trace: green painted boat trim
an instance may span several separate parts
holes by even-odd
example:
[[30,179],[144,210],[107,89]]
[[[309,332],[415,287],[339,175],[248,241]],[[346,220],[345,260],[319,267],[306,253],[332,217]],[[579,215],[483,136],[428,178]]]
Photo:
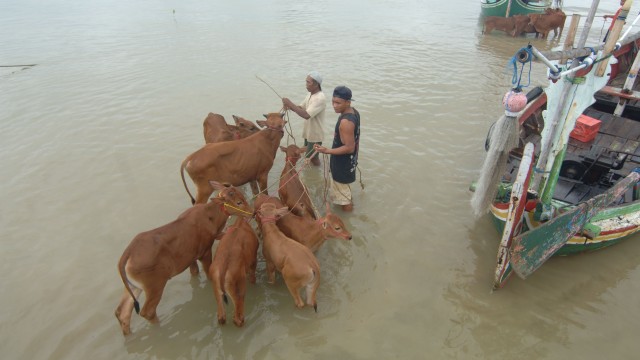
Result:
[[[522,14],[543,13],[545,9],[551,5],[551,1],[541,1],[530,4],[526,4],[520,0],[511,0],[512,2],[511,7],[509,12],[509,16]],[[498,16],[505,17],[507,10],[509,0],[499,0],[493,3],[488,3],[484,0],[481,3],[481,8],[482,16]]]

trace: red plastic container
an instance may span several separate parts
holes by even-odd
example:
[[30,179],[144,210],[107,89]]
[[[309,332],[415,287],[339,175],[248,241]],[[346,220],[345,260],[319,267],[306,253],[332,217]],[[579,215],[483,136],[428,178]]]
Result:
[[601,125],[601,121],[597,119],[587,116],[583,114],[578,117],[576,124],[574,128],[570,134],[570,137],[582,142],[589,142],[593,140],[596,136],[599,130]]

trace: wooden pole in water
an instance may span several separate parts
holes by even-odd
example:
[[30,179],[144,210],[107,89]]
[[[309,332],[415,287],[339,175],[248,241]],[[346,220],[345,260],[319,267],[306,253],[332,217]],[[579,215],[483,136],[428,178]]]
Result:
[[580,14],[573,14],[572,16],[571,23],[569,29],[569,31],[565,40],[564,46],[564,50],[568,50],[572,49],[574,44],[575,38],[577,34],[577,27],[578,27],[581,16]]
[[[628,74],[624,85],[622,91],[624,93],[630,93],[633,91],[633,87],[640,67],[640,52],[638,52],[631,67]],[[614,115],[621,116],[629,99],[621,98],[614,112]]]
[[[608,35],[600,58],[602,59],[613,51],[616,44],[619,38],[627,16],[633,1],[631,0],[627,0],[622,7],[622,9],[617,18],[611,31]],[[601,78],[604,74],[608,63],[608,59],[604,59],[604,60],[600,62],[596,70],[595,75]]]

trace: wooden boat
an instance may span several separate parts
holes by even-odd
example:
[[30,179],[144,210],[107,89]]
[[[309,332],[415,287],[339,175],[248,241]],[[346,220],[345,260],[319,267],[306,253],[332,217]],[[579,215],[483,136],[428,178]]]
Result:
[[531,1],[519,0],[481,0],[481,12],[483,16],[495,16],[508,17],[514,15],[524,15],[534,13],[543,13],[546,8],[550,7],[552,1],[548,0]]
[[[640,93],[630,89],[640,66],[640,57],[637,50],[640,46],[640,33],[636,33],[612,54],[619,61],[612,66],[609,62],[607,47],[613,48],[615,40],[597,48],[603,49],[597,56],[591,53],[592,65],[584,55],[593,52],[593,48],[577,48],[574,53],[583,54],[574,59],[575,64],[556,65],[537,50],[515,55],[520,59],[536,55],[558,71],[550,71],[550,84],[542,91],[538,88],[526,94],[526,106],[515,113],[505,103],[507,118],[518,123],[517,145],[500,158],[506,163],[500,166],[502,178],[497,186],[497,192],[490,205],[490,214],[502,235],[498,251],[494,281],[494,289],[502,288],[514,270],[522,279],[528,277],[552,255],[566,255],[596,250],[615,244],[640,230],[640,102]],[[614,29],[613,38],[617,39],[625,22],[621,21]],[[560,52],[556,58],[566,58],[566,52]],[[490,143],[487,147],[490,153],[494,145]],[[488,143],[496,140],[490,134]]]

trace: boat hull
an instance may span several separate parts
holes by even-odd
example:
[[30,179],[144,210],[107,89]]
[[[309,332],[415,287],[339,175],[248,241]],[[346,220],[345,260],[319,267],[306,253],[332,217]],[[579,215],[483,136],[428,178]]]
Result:
[[[597,236],[590,238],[582,234],[574,234],[561,249],[556,252],[555,255],[568,255],[592,251],[604,248],[615,244],[640,231],[640,202],[636,201],[622,206],[612,207],[602,211],[597,216],[592,219],[590,223],[598,227],[601,231]],[[507,216],[509,203],[496,203],[491,206],[491,212],[493,221],[499,231],[503,232]],[[525,212],[524,217],[524,225],[529,229],[535,228],[543,224],[534,220],[533,212]]]
[[503,17],[515,15],[523,15],[535,13],[543,13],[545,9],[550,5],[546,2],[538,2],[530,4],[526,4],[520,0],[511,0],[511,6],[507,15],[509,0],[501,0],[491,3],[486,0],[481,0],[481,12],[483,16],[499,16]]

